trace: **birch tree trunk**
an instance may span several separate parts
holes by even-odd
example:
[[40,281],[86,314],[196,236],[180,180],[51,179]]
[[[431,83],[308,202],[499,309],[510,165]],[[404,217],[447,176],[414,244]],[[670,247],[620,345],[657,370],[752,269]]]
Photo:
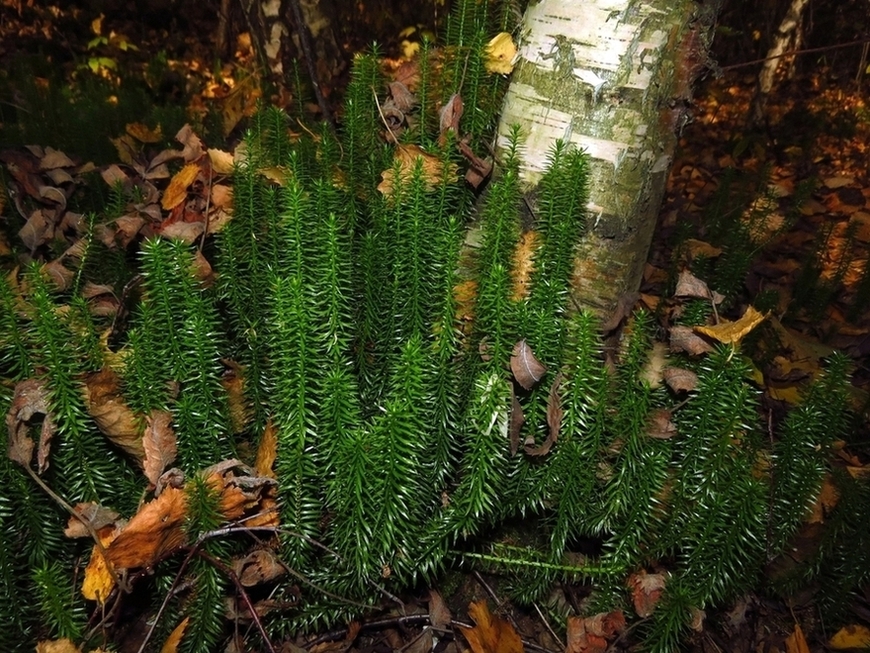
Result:
[[603,313],[612,310],[621,296],[638,289],[672,160],[677,131],[686,123],[692,81],[707,65],[706,44],[718,6],[700,4],[691,0],[533,0],[526,12],[519,53],[499,126],[498,149],[504,148],[511,125],[520,125],[523,139],[522,179],[533,190],[546,166],[547,155],[556,139],[566,140],[587,151],[591,158],[590,228],[579,248],[573,286],[577,304]]

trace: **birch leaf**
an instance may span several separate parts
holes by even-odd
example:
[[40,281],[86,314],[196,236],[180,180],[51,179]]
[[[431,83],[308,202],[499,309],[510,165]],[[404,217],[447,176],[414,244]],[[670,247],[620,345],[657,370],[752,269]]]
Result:
[[517,54],[517,48],[510,33],[505,32],[501,32],[491,39],[486,48],[485,67],[488,73],[509,75],[514,68],[513,61]]
[[739,320],[732,322],[724,321],[714,326],[698,326],[693,329],[697,332],[706,335],[723,343],[735,345],[743,338],[766,319],[767,314],[762,314],[750,305],[744,314]]
[[142,442],[144,454],[142,462],[145,475],[152,485],[156,486],[158,480],[166,468],[177,458],[177,446],[176,437],[172,425],[172,415],[169,411],[159,410],[154,410],[146,418],[147,424],[143,433]]

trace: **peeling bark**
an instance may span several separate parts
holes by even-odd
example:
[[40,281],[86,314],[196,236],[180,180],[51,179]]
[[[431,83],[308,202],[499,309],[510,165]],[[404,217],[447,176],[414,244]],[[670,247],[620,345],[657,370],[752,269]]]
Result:
[[603,313],[614,307],[622,294],[638,289],[676,145],[676,132],[686,123],[693,79],[706,67],[708,35],[717,7],[686,0],[594,0],[582,2],[567,0],[540,0],[527,8],[520,52],[500,122],[498,148],[504,149],[511,124],[520,124],[523,140],[522,179],[531,189],[537,185],[555,139],[564,139],[587,151],[591,158],[590,230],[579,247],[573,290],[577,304]]

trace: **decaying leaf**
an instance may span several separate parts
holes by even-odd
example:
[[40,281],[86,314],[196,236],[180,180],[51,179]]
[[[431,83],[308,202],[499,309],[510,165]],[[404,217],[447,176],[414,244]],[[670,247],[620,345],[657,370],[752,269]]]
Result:
[[614,639],[616,635],[625,629],[626,624],[624,614],[620,609],[609,613],[602,613],[589,617],[584,618],[573,616],[568,617],[567,632],[567,642],[566,653],[605,653],[608,649],[610,640]]
[[447,629],[452,619],[451,613],[440,593],[437,590],[429,589],[429,621],[433,628]]
[[158,480],[168,466],[175,461],[177,454],[177,444],[176,437],[172,424],[173,417],[169,411],[161,410],[153,410],[150,415],[146,416],[146,425],[142,437],[143,454],[142,462],[144,474],[151,484],[156,486]]
[[810,653],[809,647],[806,641],[805,637],[799,624],[795,624],[794,630],[785,640],[786,653]]
[[161,201],[161,205],[164,210],[171,210],[183,202],[187,197],[187,191],[189,186],[193,183],[200,171],[199,165],[194,163],[190,163],[186,165],[173,177],[165,191]]
[[475,190],[491,175],[493,167],[493,160],[489,157],[480,157],[474,152],[468,143],[466,138],[464,138],[457,143],[461,154],[469,161],[470,165],[466,172],[465,179]]
[[662,574],[648,574],[645,570],[631,575],[627,580],[635,610],[639,617],[645,618],[651,615],[662,596],[666,583],[666,577]]
[[762,314],[750,305],[741,318],[733,322],[724,321],[714,326],[700,326],[694,327],[695,331],[715,339],[723,343],[735,345],[744,337],[754,329],[766,319],[767,314]]
[[684,269],[680,272],[675,291],[674,296],[679,298],[700,299],[710,300],[713,295],[706,283],[694,275],[689,271]]
[[829,646],[833,649],[837,650],[860,649],[866,649],[870,648],[870,629],[862,625],[848,625],[837,631],[829,640]]
[[461,626],[461,630],[473,653],[522,653],[524,649],[521,639],[511,624],[497,615],[492,615],[485,600],[470,603],[469,610],[469,615],[476,625],[470,628]]
[[560,388],[563,377],[561,371],[555,377],[549,391],[546,415],[547,415],[548,431],[548,435],[544,442],[538,447],[534,447],[534,440],[527,442],[524,449],[526,454],[532,456],[540,456],[547,455],[558,440],[562,419],[564,415],[561,401]]
[[183,149],[181,156],[185,162],[197,161],[203,154],[203,148],[202,143],[189,124],[185,124],[175,136],[175,140],[183,145]]
[[36,646],[36,653],[81,653],[81,648],[74,645],[72,641],[66,638],[56,640],[47,640],[39,641]]
[[[96,601],[103,606],[115,588],[115,576],[110,572],[109,567],[100,547],[93,545],[91,556],[85,571],[81,591],[83,597],[88,600]],[[112,528],[107,528],[99,537],[104,551],[118,535],[119,530]]]
[[8,432],[8,455],[10,459],[25,467],[29,467],[32,461],[35,444],[29,435],[31,425],[36,425],[41,420],[39,443],[37,453],[37,470],[40,475],[48,468],[50,443],[56,429],[49,407],[49,396],[43,381],[35,379],[27,379],[16,384],[11,405],[5,419]]
[[383,194],[389,196],[395,193],[397,178],[400,185],[408,184],[411,180],[418,162],[421,167],[421,175],[427,190],[431,190],[443,182],[452,182],[456,180],[458,168],[456,164],[443,162],[436,156],[428,153],[419,146],[412,144],[398,144],[396,148],[393,165],[382,173],[382,181],[376,189]]
[[501,32],[491,39],[486,48],[485,67],[488,73],[509,75],[514,67],[513,61],[517,54],[517,48],[510,33],[505,32]]
[[170,487],[165,489],[160,496],[144,504],[107,549],[108,561],[117,568],[131,568],[150,567],[163,556],[183,545],[188,540],[184,525],[186,514],[186,496],[184,491]]
[[131,456],[140,461],[145,457],[139,420],[125,402],[120,389],[120,376],[110,368],[106,367],[98,372],[90,374],[85,378],[84,391],[88,411],[105,436]]
[[150,144],[159,143],[163,138],[162,129],[160,125],[153,129],[142,123],[134,122],[126,125],[125,130],[129,135],[141,142]]
[[269,549],[256,549],[245,556],[233,562],[233,569],[241,584],[246,587],[251,587],[261,583],[270,581],[286,573],[285,569],[273,551]]
[[71,516],[64,534],[67,538],[80,538],[91,537],[91,531],[88,530],[82,520],[86,520],[94,531],[99,531],[107,526],[114,525],[120,515],[113,510],[104,507],[96,503],[89,502],[87,503],[79,503],[74,508],[77,516]]
[[694,391],[697,387],[698,383],[698,377],[696,373],[688,369],[677,367],[668,367],[663,370],[663,377],[665,382],[671,390],[678,393]]
[[511,300],[516,301],[523,300],[528,296],[532,274],[534,270],[534,255],[539,243],[539,232],[530,229],[522,234],[514,250],[512,272],[512,289]]
[[266,424],[258,446],[255,467],[256,472],[259,476],[269,478],[275,478],[275,474],[273,468],[277,455],[277,429],[270,418]]
[[652,410],[647,421],[647,427],[646,434],[651,437],[657,439],[668,439],[678,434],[677,428],[672,419],[672,412],[664,408]]
[[691,327],[679,325],[670,329],[669,347],[671,351],[675,353],[684,352],[694,356],[698,356],[713,351],[713,347],[704,339],[697,335]]
[[529,390],[539,383],[548,370],[536,357],[525,339],[522,339],[516,343],[513,349],[510,360],[510,367],[515,379],[524,389]]
[[190,619],[188,615],[174,628],[161,647],[160,653],[177,653],[180,644]]

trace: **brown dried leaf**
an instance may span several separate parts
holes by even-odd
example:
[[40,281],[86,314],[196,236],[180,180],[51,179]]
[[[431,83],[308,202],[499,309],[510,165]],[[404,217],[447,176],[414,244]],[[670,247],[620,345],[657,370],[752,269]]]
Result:
[[513,62],[517,54],[517,48],[513,41],[511,34],[506,32],[500,32],[487,44],[486,51],[485,67],[488,73],[507,75],[511,73],[514,67]]
[[671,351],[675,353],[684,352],[694,356],[705,354],[713,351],[713,347],[705,340],[696,334],[692,328],[687,326],[673,326],[670,331],[669,347]]
[[129,177],[117,164],[112,164],[100,172],[101,176],[108,185],[112,187],[119,183],[126,184],[131,181]]
[[514,250],[513,257],[512,278],[513,286],[511,297],[512,301],[519,301],[524,299],[528,296],[532,274],[534,270],[534,256],[540,240],[538,231],[529,230],[522,234]]
[[470,165],[466,172],[465,179],[476,190],[483,181],[487,179],[492,173],[493,165],[492,159],[488,157],[484,158],[478,157],[468,144],[465,138],[459,141],[458,146],[461,154],[469,161]]
[[128,134],[140,142],[150,144],[159,143],[163,138],[161,125],[159,125],[153,130],[143,123],[135,122],[126,125],[125,129]]
[[460,627],[473,653],[522,653],[524,649],[521,639],[511,624],[498,616],[491,614],[486,601],[472,602],[469,607],[469,615],[475,623],[474,627]]
[[160,653],[177,653],[182,639],[191,617],[187,616],[174,628],[161,647]]
[[432,627],[442,629],[446,629],[452,620],[452,615],[443,598],[437,590],[429,589],[429,621]]
[[160,233],[167,238],[177,239],[189,244],[197,242],[203,232],[205,227],[204,222],[200,221],[192,222],[185,222],[179,221],[167,225],[161,229]]
[[680,273],[674,294],[675,297],[686,298],[696,298],[709,300],[712,298],[712,294],[706,283],[694,275],[688,270],[684,269]]
[[183,490],[170,487],[163,490],[160,496],[142,506],[126,527],[110,545],[107,550],[108,561],[117,568],[129,568],[150,567],[163,556],[185,544],[187,537],[184,525],[186,514],[186,496]]
[[185,124],[175,136],[175,140],[183,145],[183,150],[181,155],[185,162],[197,161],[203,155],[203,150],[202,143],[189,124]]
[[234,169],[234,159],[233,154],[218,149],[210,148],[207,150],[213,171],[218,174],[228,175],[233,173]]
[[650,413],[647,423],[647,429],[646,434],[651,437],[657,439],[668,439],[678,434],[677,426],[672,422],[672,414],[670,410],[662,408],[658,408]]
[[39,168],[42,170],[50,170],[60,168],[72,167],[76,164],[64,153],[47,146],[45,152],[39,163]]
[[642,618],[651,616],[662,596],[666,583],[666,577],[662,574],[649,574],[644,570],[632,575],[627,580],[636,614]]
[[454,94],[442,108],[439,115],[439,144],[443,146],[446,142],[446,135],[448,131],[452,130],[455,134],[459,134],[459,128],[460,120],[464,110],[464,105],[460,94]]
[[151,414],[146,417],[146,425],[142,438],[142,443],[144,455],[142,459],[144,474],[151,484],[155,486],[163,472],[177,457],[177,442],[172,423],[172,415],[169,411],[159,410],[152,410]]
[[724,321],[714,326],[700,326],[694,327],[695,331],[713,338],[723,343],[735,345],[743,338],[766,319],[767,314],[762,314],[750,305],[741,318],[733,322]]
[[269,549],[256,549],[245,556],[233,562],[233,569],[242,585],[246,587],[251,587],[261,583],[270,581],[283,575],[287,572],[273,551]]
[[111,368],[107,367],[98,372],[90,374],[85,378],[84,391],[88,411],[106,437],[130,455],[140,461],[145,457],[139,420],[125,402],[120,390],[120,378]]
[[32,251],[36,249],[41,245],[51,240],[54,234],[54,222],[47,212],[42,209],[36,209],[29,216],[25,223],[18,232],[19,237],[25,246]]
[[617,304],[612,313],[602,325],[601,329],[604,334],[608,334],[617,329],[628,316],[632,313],[634,306],[641,295],[635,291],[629,293],[625,293],[619,297]]
[[515,379],[524,389],[529,390],[533,388],[543,377],[547,373],[547,368],[537,358],[525,339],[522,339],[516,343],[513,349],[510,360],[510,367]]
[[389,196],[394,193],[396,186],[396,175],[398,174],[400,185],[409,184],[419,161],[422,167],[421,174],[427,190],[431,190],[444,181],[451,182],[456,180],[458,168],[454,163],[445,164],[436,156],[428,153],[420,147],[414,144],[398,144],[396,148],[393,165],[382,173],[382,181],[376,189],[383,194]]
[[567,639],[566,653],[605,653],[609,646],[609,641],[625,628],[625,619],[621,609],[608,613],[602,613],[586,618],[572,616],[568,618]]
[[71,640],[64,638],[65,639],[53,640],[43,640],[38,642],[36,646],[36,653],[81,653],[81,648],[74,645],[74,644]]
[[43,265],[42,270],[50,281],[53,283],[57,290],[62,291],[68,289],[72,284],[76,274],[71,270],[65,267],[58,258]]
[[64,531],[64,535],[68,538],[80,538],[91,537],[91,532],[81,520],[88,522],[94,531],[98,531],[109,525],[114,525],[119,517],[119,514],[110,509],[93,502],[79,503],[73,508],[77,516],[71,516]]
[[171,210],[186,200],[189,186],[194,182],[200,171],[199,165],[195,163],[189,163],[182,168],[179,172],[175,174],[165,192],[161,201],[161,205],[164,210]]
[[119,161],[129,166],[135,166],[137,157],[139,156],[142,147],[141,143],[131,136],[123,133],[120,137],[109,139],[115,146]]
[[394,105],[401,112],[406,113],[414,107],[417,103],[417,98],[401,81],[394,81],[389,83],[388,89]]
[[542,456],[548,454],[557,441],[564,412],[561,403],[560,388],[563,377],[560,371],[555,377],[551,386],[548,397],[547,410],[548,436],[540,447],[534,447],[534,441],[526,444],[525,449],[525,454],[533,456]]
[[51,440],[56,428],[49,410],[49,397],[47,389],[42,381],[34,379],[27,379],[16,384],[11,405],[5,419],[8,432],[8,454],[9,458],[25,467],[30,467],[35,444],[29,436],[30,424],[37,417],[41,417],[41,425],[37,461],[37,470],[40,475],[47,469],[49,462],[48,458]]
[[863,649],[864,650],[870,649],[870,629],[865,626],[857,624],[845,626],[836,632],[830,639],[828,645],[835,650]]
[[255,465],[256,472],[259,476],[267,478],[275,478],[275,474],[273,470],[273,466],[277,457],[277,430],[270,418],[267,423],[262,434],[258,448]]
[[663,377],[667,385],[675,392],[690,392],[696,389],[698,384],[698,377],[696,373],[688,369],[675,367],[666,367],[663,372]]
[[706,258],[715,258],[721,255],[723,250],[706,242],[694,239],[687,239],[684,243],[688,254],[692,259],[702,256]]

